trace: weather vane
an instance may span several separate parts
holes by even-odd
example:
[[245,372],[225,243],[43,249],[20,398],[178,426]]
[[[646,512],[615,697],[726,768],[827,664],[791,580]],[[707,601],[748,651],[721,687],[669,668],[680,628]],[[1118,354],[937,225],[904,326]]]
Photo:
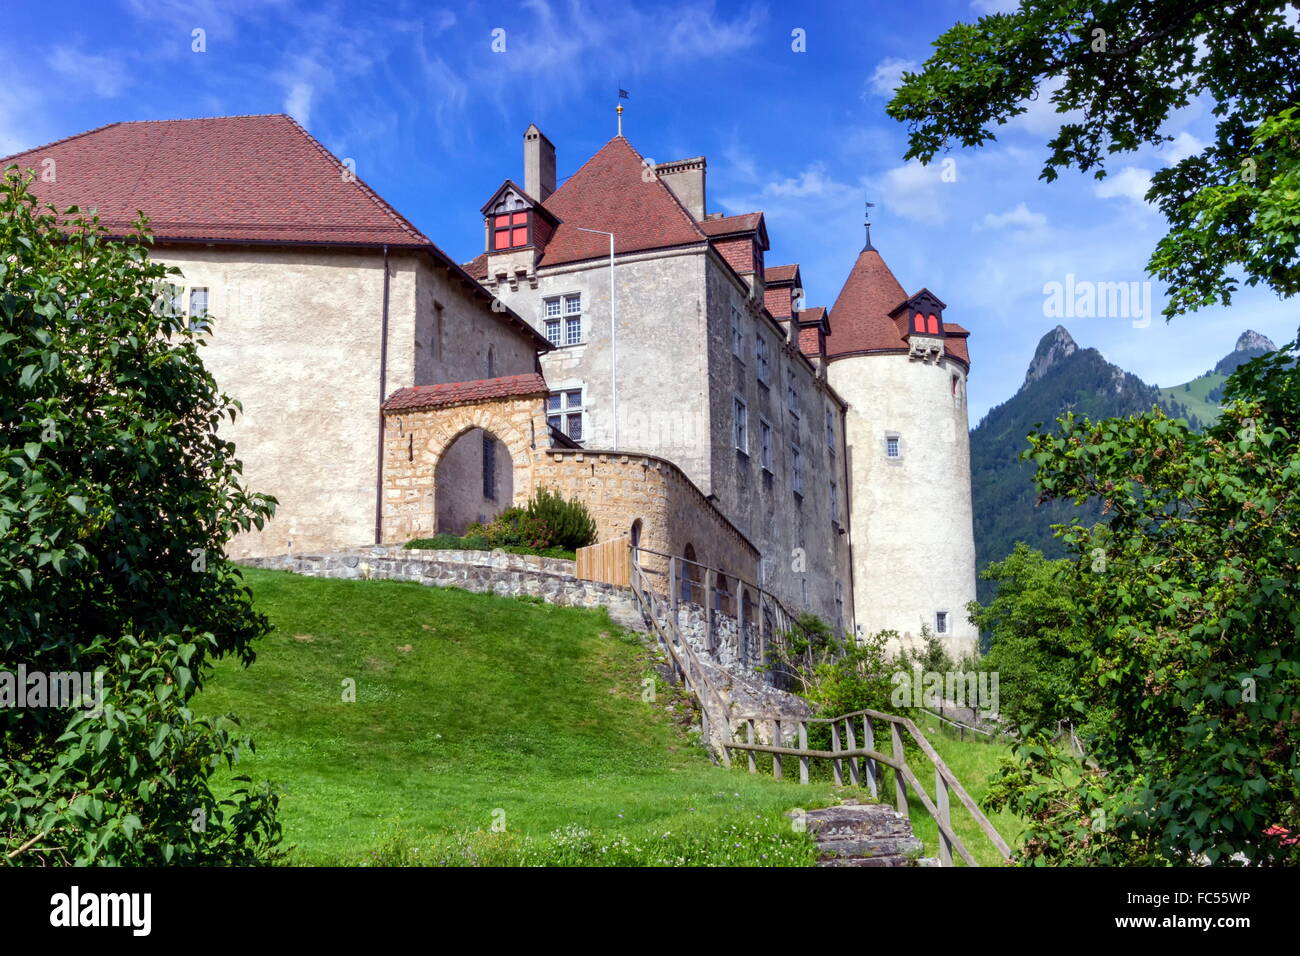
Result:
[[868,201],[864,203],[865,207],[864,216],[864,224],[866,235],[866,241],[864,249],[869,249],[873,248],[871,243],[870,230],[871,225],[870,216],[870,211],[876,204]]

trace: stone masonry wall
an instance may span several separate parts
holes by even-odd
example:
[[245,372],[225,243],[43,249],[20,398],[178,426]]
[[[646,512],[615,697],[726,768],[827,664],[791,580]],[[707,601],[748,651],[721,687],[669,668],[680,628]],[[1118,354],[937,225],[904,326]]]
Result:
[[[533,494],[533,455],[550,441],[541,396],[527,396],[409,411],[397,411],[386,414],[384,484],[383,542],[398,544],[436,533],[437,508],[436,467],[446,450],[462,435],[476,427],[488,431],[505,446],[511,466],[512,503],[521,505]],[[474,486],[481,490],[481,481]]]

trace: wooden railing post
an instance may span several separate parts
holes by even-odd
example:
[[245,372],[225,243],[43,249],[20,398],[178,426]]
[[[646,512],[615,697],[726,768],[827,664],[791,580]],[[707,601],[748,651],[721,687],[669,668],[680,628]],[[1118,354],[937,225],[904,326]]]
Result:
[[892,740],[893,756],[898,766],[892,769],[895,782],[896,809],[905,816],[909,815],[907,796],[906,781],[900,768],[905,762],[905,753],[902,738],[898,724],[891,721],[890,724]]
[[952,867],[952,844],[946,832],[951,826],[949,792],[947,783],[941,771],[936,767],[935,771],[936,803],[939,814],[939,848],[940,866]]
[[[747,720],[747,727],[746,742],[752,746],[755,741],[755,724],[753,718]],[[752,750],[748,750],[748,768],[750,773],[756,773],[756,767],[755,752]]]
[[[800,756],[800,783],[805,785],[809,783],[809,759],[806,755]],[[799,744],[799,748],[806,751],[808,747],[807,721],[800,721],[798,734]]]
[[[772,739],[772,744],[777,747],[782,746],[781,739],[781,720],[770,720]],[[781,779],[783,775],[782,759],[780,754],[773,753],[773,770],[774,778]]]
[[[859,761],[858,756],[851,756],[848,761],[850,781],[853,786],[860,786]],[[844,721],[847,743],[847,747],[850,751],[857,750],[856,736],[854,729],[853,721],[850,717]]]
[[679,593],[679,585],[678,578],[679,570],[677,558],[674,556],[669,558],[668,567],[669,606],[674,613],[678,607]]
[[[863,765],[869,790],[874,800],[878,798],[878,764],[873,758],[865,758]],[[870,716],[864,715],[863,722],[864,742],[864,749],[875,751],[875,745],[873,727]]]
[[[836,786],[843,786],[842,761],[836,757],[832,762],[833,774],[834,782]],[[838,753],[840,750],[840,741],[838,724],[834,722],[830,724],[832,743],[831,748],[833,753]]]

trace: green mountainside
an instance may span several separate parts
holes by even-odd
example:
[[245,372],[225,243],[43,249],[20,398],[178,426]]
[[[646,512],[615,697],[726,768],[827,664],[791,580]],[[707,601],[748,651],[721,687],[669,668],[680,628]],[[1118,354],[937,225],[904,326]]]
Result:
[[[1041,339],[1023,385],[1012,398],[990,410],[971,434],[972,488],[977,569],[1008,555],[1020,540],[1054,558],[1064,553],[1051,531],[1052,524],[1065,523],[1076,513],[1086,521],[1098,520],[1101,504],[1093,502],[1079,508],[1060,501],[1037,507],[1032,463],[1020,461],[1018,455],[1027,447],[1026,436],[1039,423],[1048,424],[1067,411],[1094,419],[1136,414],[1161,404],[1171,416],[1193,419],[1195,415],[1177,398],[1172,398],[1106,360],[1096,349],[1079,347],[1065,328],[1059,325]],[[978,583],[978,598],[983,603],[992,597],[991,584],[981,579]]]

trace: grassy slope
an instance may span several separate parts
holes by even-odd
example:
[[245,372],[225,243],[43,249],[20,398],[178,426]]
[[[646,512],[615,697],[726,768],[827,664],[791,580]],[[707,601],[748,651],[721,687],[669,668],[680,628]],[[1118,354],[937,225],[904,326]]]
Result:
[[1183,385],[1159,389],[1160,393],[1170,400],[1181,403],[1191,414],[1196,416],[1204,423],[1208,424],[1216,421],[1219,415],[1219,405],[1206,399],[1208,392],[1214,388],[1222,385],[1226,380],[1226,376],[1215,373],[1210,373],[1189,381],[1190,389],[1186,392]]
[[[654,706],[640,700],[650,658],[636,640],[621,634],[603,614],[400,582],[311,579],[278,572],[246,571],[258,604],[276,626],[248,671],[225,661],[196,704],[199,712],[236,712],[258,747],[237,769],[259,779],[268,778],[283,786],[282,821],[296,863],[487,862],[808,864],[813,859],[811,842],[788,827],[783,811],[833,802],[829,785],[802,787],[715,768],[672,717],[686,711],[661,682]],[[341,701],[342,681],[356,680],[356,703]],[[490,832],[497,808],[505,811],[506,832]]]

